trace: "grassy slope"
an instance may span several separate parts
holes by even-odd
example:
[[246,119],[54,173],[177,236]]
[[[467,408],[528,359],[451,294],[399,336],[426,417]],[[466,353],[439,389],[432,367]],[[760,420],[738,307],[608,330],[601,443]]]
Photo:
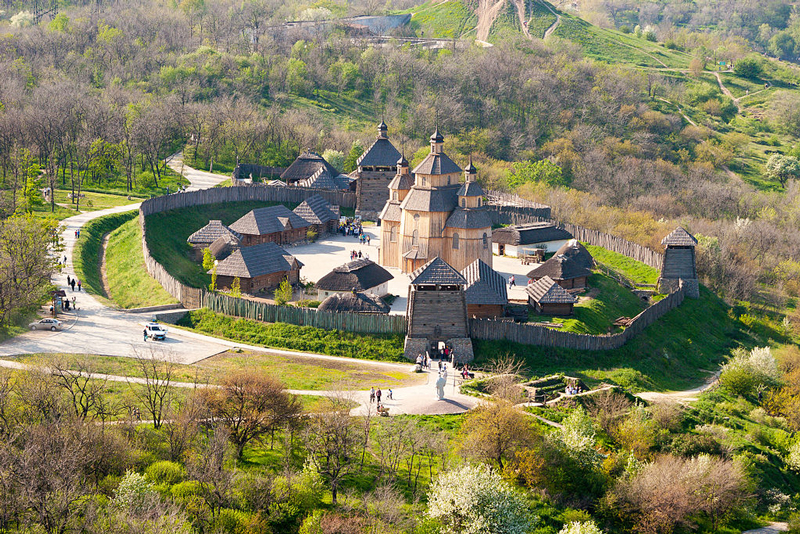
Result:
[[[210,276],[205,273],[200,263],[190,259],[190,245],[185,241],[191,234],[207,224],[209,220],[218,219],[224,224],[231,224],[252,209],[276,204],[263,202],[244,202],[238,203],[216,204],[170,211],[152,215],[147,217],[147,241],[152,257],[161,264],[174,276],[184,284],[195,287],[204,287],[210,283]],[[297,206],[289,205],[290,209]]]
[[750,347],[772,340],[782,342],[786,340],[782,333],[763,325],[749,327],[732,317],[726,304],[707,289],[701,287],[701,298],[697,300],[687,299],[682,306],[668,313],[639,336],[618,350],[595,352],[523,345],[502,341],[474,341],[478,363],[507,354],[523,359],[532,375],[539,376],[555,373],[568,373],[577,375],[591,382],[612,381],[636,391],[649,390],[677,390],[697,386],[701,380],[698,370],[714,370],[731,349],[740,345]]
[[655,269],[628,257],[600,247],[593,246],[583,243],[589,252],[598,263],[625,277],[629,280],[637,284],[655,284],[660,273]]
[[108,283],[109,297],[116,303],[124,308],[131,308],[169,304],[177,302],[157,281],[148,274],[145,268],[141,244],[142,235],[138,216],[126,222],[111,233],[106,251],[106,270]]
[[178,325],[192,328],[202,333],[259,346],[274,347],[338,356],[376,360],[406,361],[403,356],[403,335],[371,335],[320,329],[312,327],[291,325],[282,323],[263,323],[251,320],[229,317],[204,309],[190,312]]
[[474,12],[460,0],[453,0],[441,3],[433,0],[399,13],[412,13],[411,27],[419,36],[430,37],[461,38],[469,36],[475,37],[475,30],[478,20]]
[[89,222],[81,229],[81,238],[77,241],[73,250],[73,266],[77,277],[81,280],[84,290],[96,296],[107,297],[103,289],[100,271],[100,253],[103,236],[107,233],[111,232],[125,223],[137,217],[138,211],[132,211],[100,217]]
[[539,2],[534,2],[529,17],[528,30],[531,36],[534,37],[543,38],[546,30],[556,21],[556,16],[552,14],[552,12]]

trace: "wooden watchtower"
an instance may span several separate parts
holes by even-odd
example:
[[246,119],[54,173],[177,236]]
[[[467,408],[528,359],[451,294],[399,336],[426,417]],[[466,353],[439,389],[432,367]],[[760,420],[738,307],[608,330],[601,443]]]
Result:
[[663,293],[670,293],[676,291],[682,280],[687,296],[693,298],[699,298],[699,284],[696,267],[696,259],[695,248],[698,241],[682,227],[678,227],[661,241],[666,246],[659,283],[659,290]]
[[412,273],[407,307],[408,329],[405,345],[405,356],[413,360],[419,355],[443,342],[453,347],[457,360],[461,362],[473,360],[472,344],[469,335],[469,328],[465,290],[467,283],[466,278],[438,256]]

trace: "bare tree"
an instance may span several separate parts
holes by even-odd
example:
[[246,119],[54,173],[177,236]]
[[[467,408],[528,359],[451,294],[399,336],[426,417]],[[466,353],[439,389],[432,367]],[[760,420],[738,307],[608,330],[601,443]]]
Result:
[[523,389],[520,384],[520,380],[524,370],[524,362],[509,355],[505,355],[493,360],[490,364],[490,371],[493,375],[489,384],[489,391],[496,397],[512,403],[517,403],[523,401]]
[[227,468],[232,460],[228,432],[225,427],[219,426],[213,428],[208,438],[200,448],[187,460],[187,470],[189,477],[198,482],[200,495],[206,504],[211,514],[210,524],[218,517],[220,511],[229,501],[234,484],[236,474],[234,470]]
[[315,414],[311,417],[306,430],[306,446],[309,453],[309,457],[318,471],[331,487],[332,501],[336,505],[339,487],[342,481],[357,465],[356,460],[360,447],[364,445],[360,430],[349,415],[350,403],[348,399],[343,397],[328,397],[330,411]]
[[235,446],[237,458],[241,458],[245,446],[250,442],[274,430],[277,426],[285,424],[298,415],[301,409],[296,397],[286,392],[281,382],[267,375],[244,371],[224,378],[219,388],[210,388],[203,391],[203,396],[211,416],[225,425],[228,430],[230,439]]
[[176,408],[169,410],[167,419],[163,425],[164,432],[166,436],[171,460],[179,461],[194,443],[198,435],[202,417],[208,412],[201,396],[195,392],[191,395]]
[[515,408],[508,402],[503,400],[478,406],[467,414],[462,430],[465,447],[465,452],[480,459],[494,461],[498,466],[502,471],[506,461],[520,445],[528,444],[534,437],[534,433],[527,416]]
[[101,399],[105,390],[106,380],[95,377],[92,364],[85,358],[70,361],[57,357],[51,362],[50,371],[54,378],[56,385],[66,392],[74,410],[75,416],[84,421],[91,414],[97,415],[98,405],[105,404]]
[[613,389],[608,389],[591,397],[591,401],[588,407],[588,411],[606,433],[610,436],[616,425],[627,413],[631,407],[632,403],[624,394]]
[[155,428],[159,429],[162,424],[165,412],[169,407],[173,397],[171,382],[175,366],[171,358],[161,356],[151,349],[150,354],[138,354],[136,359],[144,383],[128,382],[134,394],[145,407],[147,411],[151,416]]

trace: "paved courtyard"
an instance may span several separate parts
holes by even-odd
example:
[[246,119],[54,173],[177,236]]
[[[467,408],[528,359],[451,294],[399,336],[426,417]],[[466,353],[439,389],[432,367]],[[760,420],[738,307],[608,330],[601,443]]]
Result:
[[[316,282],[336,267],[350,261],[350,254],[353,250],[361,252],[363,256],[377,262],[380,243],[380,227],[375,225],[364,225],[364,232],[370,236],[370,245],[361,245],[355,236],[327,236],[315,243],[292,246],[285,246],[286,250],[299,259],[304,265],[301,271],[301,277],[311,281]],[[519,259],[507,257],[493,256],[493,268],[507,280],[514,274],[518,286],[509,288],[509,300],[527,300],[525,289],[527,282],[527,273],[538,264],[522,265]],[[389,293],[400,296],[391,305],[391,314],[405,314],[410,277],[396,268],[385,267],[394,277],[389,283]]]

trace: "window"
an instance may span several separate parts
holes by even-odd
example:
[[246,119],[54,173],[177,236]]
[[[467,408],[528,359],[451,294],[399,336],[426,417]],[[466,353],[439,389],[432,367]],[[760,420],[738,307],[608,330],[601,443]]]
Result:
[[425,186],[427,185],[427,180],[424,176],[422,179],[422,185]]
[[398,193],[397,191],[393,191],[392,196],[393,194],[393,200],[397,201],[398,199]]
[[461,207],[464,208],[465,206],[465,198],[462,198],[461,201]]
[[483,249],[488,249],[488,237],[486,233],[483,233],[482,239],[483,243]]
[[417,245],[419,244],[418,239],[418,230],[415,229],[413,232],[412,237],[412,245]]
[[452,239],[452,248],[455,249],[459,249],[459,235],[458,233],[454,233]]
[[477,204],[479,208],[482,204],[482,198],[480,197],[478,197],[478,202]]
[[447,185],[450,185],[451,183],[451,178],[449,175],[447,178]]
[[396,242],[397,240],[397,228],[396,226],[392,226],[390,230],[390,242]]

